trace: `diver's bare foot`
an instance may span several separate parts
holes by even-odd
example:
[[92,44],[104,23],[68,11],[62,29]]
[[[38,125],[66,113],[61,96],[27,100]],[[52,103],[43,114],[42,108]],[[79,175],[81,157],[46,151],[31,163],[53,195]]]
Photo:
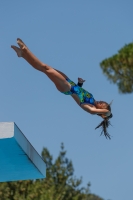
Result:
[[19,48],[13,45],[11,45],[11,48],[14,49],[15,52],[17,53],[18,57],[22,57],[22,50]]
[[17,38],[17,44],[18,44],[20,48],[24,50],[24,49],[28,49],[26,45],[24,43],[20,38]]

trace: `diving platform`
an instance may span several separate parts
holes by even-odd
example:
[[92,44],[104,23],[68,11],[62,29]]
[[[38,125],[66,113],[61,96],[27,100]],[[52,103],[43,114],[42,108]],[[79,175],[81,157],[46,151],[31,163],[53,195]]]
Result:
[[46,166],[43,160],[22,132],[14,122],[0,122],[0,182],[5,182],[23,180],[29,180],[42,179],[46,177]]

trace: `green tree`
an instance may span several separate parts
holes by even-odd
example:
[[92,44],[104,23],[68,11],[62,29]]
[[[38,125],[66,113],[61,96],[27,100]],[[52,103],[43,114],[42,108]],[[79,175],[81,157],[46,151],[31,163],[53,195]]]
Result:
[[72,161],[67,158],[66,157],[66,151],[64,150],[64,146],[65,145],[61,144],[61,150],[57,158],[53,163],[53,158],[50,154],[47,148],[43,148],[42,155],[47,167],[47,175],[46,179],[31,181],[20,181],[14,182],[0,183],[0,199],[3,200],[57,200],[102,200],[101,198],[96,195],[90,193],[90,183],[87,184],[87,187],[81,187],[82,179],[77,179],[74,175],[74,169],[72,163]]
[[100,65],[102,69],[104,74],[107,76],[110,81],[116,84],[117,84],[118,87],[120,92],[123,93],[132,93],[133,91],[133,43],[129,43],[131,44],[126,45],[118,51],[118,53],[109,58],[106,59],[101,62]]

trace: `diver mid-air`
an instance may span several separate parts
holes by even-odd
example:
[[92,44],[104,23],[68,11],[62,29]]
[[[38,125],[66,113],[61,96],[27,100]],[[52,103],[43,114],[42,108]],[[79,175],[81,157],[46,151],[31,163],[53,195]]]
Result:
[[46,74],[49,78],[55,85],[57,89],[58,90],[66,95],[71,95],[73,98],[81,108],[91,114],[96,114],[103,118],[103,120],[96,128],[102,127],[102,131],[101,134],[104,133],[105,137],[111,139],[110,135],[107,131],[108,126],[110,125],[110,121],[109,120],[112,116],[110,104],[107,103],[103,101],[96,101],[91,93],[90,93],[82,88],[83,82],[85,81],[81,78],[78,78],[78,84],[76,84],[72,81],[63,73],[59,71],[40,61],[28,48],[21,39],[18,38],[17,41],[19,47],[12,45],[11,48],[13,48],[16,52],[18,56],[24,58],[31,66],[40,71]]

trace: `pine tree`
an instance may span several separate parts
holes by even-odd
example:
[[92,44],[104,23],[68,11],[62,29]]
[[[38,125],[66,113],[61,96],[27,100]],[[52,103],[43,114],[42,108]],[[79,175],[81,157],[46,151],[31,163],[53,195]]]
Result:
[[74,170],[73,166],[72,161],[67,158],[66,157],[66,151],[64,150],[64,146],[65,145],[61,144],[61,149],[59,155],[55,161],[53,163],[53,158],[50,154],[47,148],[43,148],[42,154],[42,158],[43,158],[46,164],[47,170],[47,175],[46,179],[37,180],[33,181],[30,180],[26,181],[20,181],[14,182],[0,183],[0,199],[3,200],[103,200],[103,199],[95,195],[90,193],[90,183],[88,183],[87,187],[81,187],[82,179],[77,179],[74,175]]
[[117,84],[118,87],[120,92],[123,93],[132,93],[133,91],[133,43],[129,43],[131,44],[126,45],[118,51],[118,53],[109,58],[106,59],[101,62],[100,65],[102,69],[104,74],[107,76],[110,81],[116,84]]

